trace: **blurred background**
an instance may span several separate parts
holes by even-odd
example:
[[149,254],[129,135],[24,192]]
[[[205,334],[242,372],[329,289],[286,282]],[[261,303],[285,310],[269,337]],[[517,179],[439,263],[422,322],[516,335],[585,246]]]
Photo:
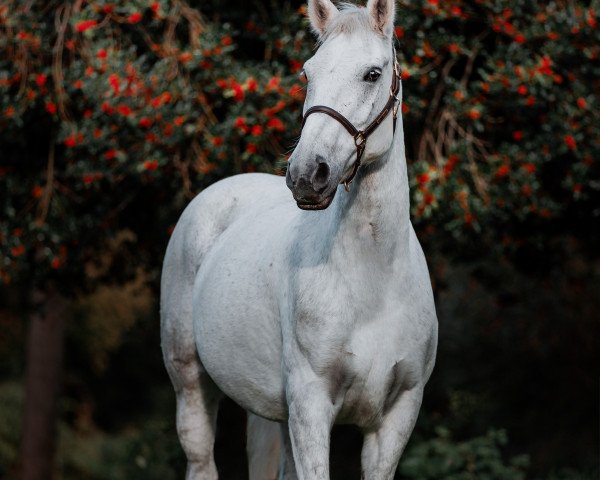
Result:
[[[0,479],[182,479],[186,463],[174,430],[174,395],[163,366],[159,344],[158,292],[161,262],[171,231],[183,208],[202,189],[227,175],[257,171],[281,174],[299,132],[304,86],[297,74],[315,48],[302,1],[248,0],[66,1],[0,0]],[[598,335],[600,176],[600,38],[598,1],[406,0],[397,2],[396,45],[403,78],[403,111],[412,199],[412,217],[430,266],[440,324],[439,354],[416,430],[401,462],[396,478],[428,480],[598,479],[599,471],[599,380]],[[245,460],[245,412],[226,399],[220,412],[216,456],[222,480],[247,479]],[[334,479],[358,479],[361,437],[351,426],[333,431],[332,468]]]

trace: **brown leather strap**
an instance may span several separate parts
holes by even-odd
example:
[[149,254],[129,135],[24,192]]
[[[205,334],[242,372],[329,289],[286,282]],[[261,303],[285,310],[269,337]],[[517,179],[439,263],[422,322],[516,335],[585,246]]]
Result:
[[383,121],[392,110],[393,114],[393,131],[395,135],[397,112],[397,97],[400,87],[400,77],[397,62],[394,61],[392,84],[390,88],[390,95],[386,104],[382,110],[372,122],[363,130],[359,130],[345,117],[335,110],[329,107],[321,105],[317,105],[308,109],[304,115],[302,123],[303,128],[309,115],[316,113],[323,113],[337,120],[348,132],[353,137],[357,151],[357,155],[352,173],[349,178],[343,181],[346,191],[349,191],[349,185],[353,180],[361,164],[361,158],[365,149],[367,139]]
[[303,128],[306,121],[309,115],[319,112],[324,113],[330,116],[335,119],[344,126],[348,133],[354,137],[359,133],[352,123],[341,114],[335,110],[326,106],[318,105],[312,107],[307,110],[304,116],[301,129]]

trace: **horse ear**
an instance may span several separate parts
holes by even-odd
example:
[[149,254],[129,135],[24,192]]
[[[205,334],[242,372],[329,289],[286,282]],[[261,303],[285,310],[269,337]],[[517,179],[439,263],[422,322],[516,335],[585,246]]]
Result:
[[322,35],[325,31],[329,22],[340,12],[330,0],[308,0],[308,16],[313,29],[317,35]]
[[393,30],[395,14],[395,0],[368,0],[367,7],[372,24],[375,30],[383,35],[391,37]]

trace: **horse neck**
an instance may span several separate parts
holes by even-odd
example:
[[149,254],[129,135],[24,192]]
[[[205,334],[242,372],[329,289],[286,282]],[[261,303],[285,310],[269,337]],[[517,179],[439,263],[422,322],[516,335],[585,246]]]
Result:
[[359,242],[358,254],[364,256],[364,252],[360,245],[364,246],[369,252],[369,258],[373,255],[380,257],[382,262],[387,263],[408,253],[408,244],[410,232],[409,201],[409,188],[407,176],[402,120],[399,116],[391,148],[384,154],[359,170],[354,184],[350,186],[350,193],[339,191],[336,201],[338,225],[337,229],[343,239],[355,247]]

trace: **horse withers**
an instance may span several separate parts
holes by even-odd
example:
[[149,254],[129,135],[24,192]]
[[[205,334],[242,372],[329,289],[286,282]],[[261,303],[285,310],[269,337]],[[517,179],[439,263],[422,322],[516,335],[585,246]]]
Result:
[[248,447],[251,480],[329,479],[330,432],[334,423],[356,424],[364,434],[362,453],[362,479],[392,479],[401,455],[416,422],[425,385],[433,369],[437,343],[437,321],[426,261],[409,219],[409,192],[401,117],[395,118],[402,94],[393,51],[394,0],[369,0],[365,8],[346,5],[339,10],[328,0],[310,0],[307,10],[321,47],[304,65],[307,87],[302,135],[290,159],[286,179],[264,174],[243,174],[219,181],[201,193],[184,211],[173,233],[164,262],[161,293],[161,335],[165,363],[177,395],[177,431],[188,461],[187,480],[217,479],[213,453],[216,417],[220,397],[227,395],[249,412]]

